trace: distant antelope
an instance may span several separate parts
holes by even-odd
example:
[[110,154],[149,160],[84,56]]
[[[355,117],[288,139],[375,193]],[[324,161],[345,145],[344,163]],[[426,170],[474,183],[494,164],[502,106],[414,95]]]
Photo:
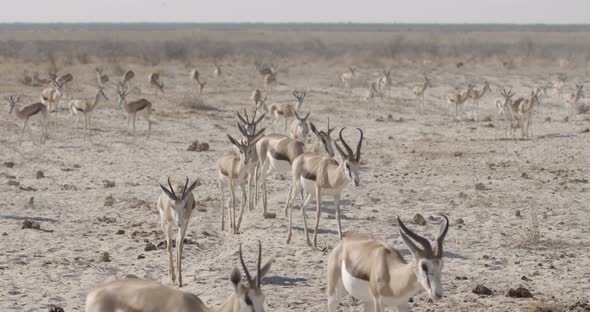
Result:
[[169,259],[169,276],[174,284],[176,277],[173,262],[172,247],[172,236],[174,227],[178,229],[178,233],[176,241],[178,277],[179,287],[183,287],[182,278],[182,267],[181,265],[184,240],[192,212],[195,207],[195,199],[192,193],[197,184],[196,179],[189,187],[189,179],[187,176],[184,187],[175,183],[173,186],[170,181],[170,176],[167,180],[169,188],[167,188],[161,184],[160,185],[162,192],[157,201],[157,206],[160,217],[161,224],[165,237]]
[[134,71],[130,70],[127,70],[124,74],[122,78],[122,82],[121,82],[124,87],[126,87],[130,80],[131,81],[135,76],[135,75]]
[[204,88],[206,84],[206,82],[205,81],[201,81],[201,77],[199,72],[197,69],[193,69],[191,72],[191,80],[197,85],[199,94],[202,94]]
[[344,289],[352,296],[364,303],[364,311],[384,312],[387,306],[395,306],[399,312],[408,312],[410,308],[407,302],[422,290],[426,291],[432,300],[440,300],[443,296],[443,288],[441,278],[441,274],[443,266],[443,245],[449,226],[448,217],[440,215],[443,219],[443,226],[436,239],[436,244],[433,248],[430,241],[408,229],[398,216],[397,219],[400,235],[412,256],[412,260],[407,262],[399,251],[390,246],[387,242],[362,234],[349,234],[338,242],[330,254],[327,263],[327,286],[328,312],[337,312],[339,289]]
[[222,72],[221,65],[220,65],[216,62],[214,62],[214,66],[215,68],[213,72],[214,77],[216,77],[216,78],[221,76],[222,74]]
[[264,301],[265,297],[261,287],[262,278],[269,272],[272,260],[261,266],[262,258],[261,245],[259,241],[258,260],[256,274],[252,279],[243,259],[241,245],[239,249],[239,259],[247,279],[243,285],[240,270],[236,267],[232,270],[230,278],[234,291],[224,302],[221,306],[213,308],[205,305],[201,299],[194,294],[167,287],[158,282],[141,279],[134,277],[116,280],[91,291],[86,298],[86,312],[124,311],[129,312],[145,311],[210,312],[265,312]]
[[383,92],[388,89],[392,86],[391,71],[392,70],[382,70],[382,75],[378,78],[377,82],[377,86],[380,91]]
[[490,85],[489,85],[488,81],[485,81],[482,90],[473,89],[471,93],[471,97],[473,102],[473,114],[475,115],[474,119],[479,121],[479,100],[484,96],[487,91],[491,91]]
[[422,114],[424,110],[425,92],[428,87],[432,88],[430,81],[426,75],[423,76],[423,80],[421,83],[417,83],[412,90],[415,96],[417,101],[417,105],[416,110],[418,114]]
[[260,75],[264,77],[265,75],[274,73],[276,70],[275,66],[271,64],[270,66],[266,64],[259,62],[255,62],[255,66],[257,71],[259,74]]
[[568,112],[568,122],[570,122],[575,119],[577,112],[577,104],[580,99],[584,98],[583,84],[576,84],[576,89],[575,93],[570,94],[566,101],[566,105]]
[[272,91],[277,82],[276,73],[269,73],[271,74],[266,74],[264,77],[264,82],[265,90],[270,91]]
[[529,98],[524,98],[522,97],[515,100],[507,103],[506,107],[509,118],[507,133],[507,137],[508,136],[514,133],[515,126],[514,121],[516,119],[521,128],[521,134],[522,138],[528,137],[532,136],[532,115],[534,111],[539,104],[539,100],[534,90],[531,93]]
[[96,80],[97,78],[97,84],[99,88],[101,88],[105,86],[105,84],[109,82],[109,76],[105,74],[103,74],[103,69],[98,67],[94,70],[96,70],[96,76],[97,74]]
[[[307,244],[310,245],[306,224],[304,211],[314,195],[316,196],[316,220],[314,229],[313,242],[314,247],[317,247],[317,241],[321,210],[322,195],[330,195],[334,197],[339,238],[343,238],[340,217],[340,200],[342,192],[347,185],[352,182],[355,187],[360,186],[360,178],[359,174],[361,151],[363,140],[363,131],[359,128],[360,137],[355,154],[343,138],[342,133],[346,128],[342,128],[339,133],[339,137],[345,151],[340,148],[337,142],[333,142],[340,155],[341,159],[338,162],[330,157],[323,156],[305,157],[297,157],[292,164],[292,182],[286,206],[290,208],[295,196],[302,187],[307,194],[301,206],[302,211],[304,218],[304,223],[306,239]],[[291,229],[289,229],[288,242],[291,235]]]
[[136,116],[138,113],[142,115],[148,123],[148,131],[147,138],[149,138],[151,133],[151,122],[150,118],[152,107],[152,103],[146,99],[142,98],[128,103],[126,99],[129,92],[128,87],[123,85],[124,84],[119,84],[116,91],[118,96],[118,103],[119,107],[123,107],[128,116],[127,117],[127,130],[129,130],[129,123],[132,116],[133,124],[133,135],[135,139],[135,131],[136,133],[135,124]]
[[148,78],[150,86],[163,93],[164,93],[164,83],[161,81],[159,73],[151,73]]
[[71,115],[75,116],[76,120],[76,128],[78,128],[78,123],[80,114],[84,115],[84,120],[83,137],[85,140],[87,132],[90,137],[90,118],[92,113],[99,103],[100,99],[109,100],[104,91],[104,87],[99,87],[97,92],[92,100],[87,99],[81,100],[74,100],[70,101],[69,106],[70,111]]
[[269,108],[266,104],[267,96],[262,97],[262,93],[259,89],[255,89],[252,93],[250,98],[252,99],[255,105],[257,113],[258,112],[265,113],[269,112]]
[[504,88],[500,91],[501,96],[496,98],[495,103],[497,110],[498,115],[504,115],[507,119],[506,114],[508,113],[507,109],[508,105],[512,102],[512,98],[514,94],[511,90],[507,92]]
[[294,112],[298,112],[306,96],[306,91],[302,91],[294,90],[292,94],[297,99],[297,104],[287,103],[273,103],[269,108],[270,113],[272,120],[272,126],[274,130],[275,126],[279,119],[284,119],[284,131],[286,134],[288,124],[290,119],[294,116]]
[[20,101],[20,96],[17,97],[11,96],[6,98],[10,105],[9,115],[15,110],[15,114],[19,119],[24,120],[24,124],[21,133],[20,140],[22,140],[29,119],[33,116],[37,115],[41,116],[41,138],[40,140],[41,144],[44,144],[47,136],[47,124],[48,110],[46,105],[40,102],[29,105],[20,110],[17,107]]
[[307,120],[310,115],[309,111],[304,117],[300,117],[296,110],[294,113],[296,118],[291,124],[289,131],[289,136],[294,139],[305,143],[307,137],[309,133],[309,126]]
[[565,77],[561,76],[559,77],[558,77],[557,81],[553,82],[553,88],[555,89],[557,98],[557,103],[560,104],[561,102],[561,97],[562,91],[565,86]]
[[453,92],[448,94],[447,99],[449,106],[449,114],[452,114],[451,110],[453,105],[455,106],[455,116],[458,117],[463,114],[464,110],[463,106],[466,101],[470,98],[473,90],[473,84],[469,83],[466,90],[458,92]]
[[348,67],[349,71],[340,75],[340,79],[343,84],[344,84],[345,88],[350,89],[352,86],[353,80],[355,76],[355,69],[352,67]]
[[55,77],[52,81],[53,87],[44,89],[41,95],[41,102],[47,106],[49,113],[53,109],[55,112],[56,123],[57,122],[58,104],[62,97],[65,83],[61,82],[61,84]]
[[[242,134],[243,139],[247,141],[247,142],[251,141],[258,136],[256,130],[258,126],[265,116],[263,113],[257,120],[256,117],[257,111],[254,112],[252,119],[250,119],[247,113],[247,109],[244,109],[244,117],[238,111],[236,114],[239,121],[238,128]],[[252,188],[256,186],[256,196],[258,193],[258,186],[256,176],[256,165],[258,161],[258,157],[255,152],[251,154],[251,160],[248,166],[248,190],[247,194],[248,198],[248,207],[249,211],[253,211],[254,207],[254,197],[252,193]],[[239,148],[235,147],[235,155],[237,156],[239,152]],[[260,132],[261,133],[265,132],[263,128]]]

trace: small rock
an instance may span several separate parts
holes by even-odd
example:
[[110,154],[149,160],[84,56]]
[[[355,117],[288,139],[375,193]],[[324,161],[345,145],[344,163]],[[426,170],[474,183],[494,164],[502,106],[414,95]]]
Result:
[[56,306],[53,306],[49,308],[48,312],[64,312],[64,309],[60,307]]
[[427,224],[426,220],[424,218],[421,214],[417,213],[413,218],[413,221],[415,224],[423,226]]
[[208,151],[210,148],[208,143],[204,142],[200,142],[197,140],[192,143],[191,143],[187,149],[187,151],[192,151],[199,152]]
[[138,255],[137,259],[145,259],[145,255],[141,254],[139,255]]
[[100,261],[103,262],[109,262],[111,261],[110,256],[108,252],[103,252],[101,255]]
[[581,133],[590,133],[590,128],[586,128],[582,130]]
[[148,242],[143,250],[147,252],[157,250],[157,248],[153,243],[149,242]]
[[14,162],[4,162],[4,166],[8,168],[13,168],[14,166]]
[[462,225],[464,224],[464,220],[461,218],[459,218],[455,220],[455,225]]
[[276,217],[276,213],[267,212],[263,214],[264,219],[275,219]]
[[20,182],[13,180],[9,180],[7,183],[7,185],[12,186],[19,186],[20,184]]
[[110,195],[105,198],[104,206],[107,207],[109,207],[114,205],[114,199],[112,195]]
[[125,231],[121,229],[119,229],[116,233],[117,235],[121,235],[125,234]]
[[515,298],[532,298],[533,296],[529,290],[523,287],[519,287],[516,289],[509,289],[507,295],[508,297]]
[[480,295],[492,295],[492,290],[483,285],[479,284],[481,285],[477,285],[472,291],[472,293]]
[[551,122],[552,121],[551,117],[546,117],[544,121],[547,122]]
[[36,178],[39,179],[44,178],[45,176],[43,171],[40,170],[36,172]]
[[213,235],[207,231],[202,231],[202,235],[206,237],[210,237]]
[[476,183],[475,185],[475,189],[481,191],[489,190],[489,188],[488,188],[482,183]]
[[454,152],[454,157],[462,157],[463,156],[463,152]]
[[531,279],[526,276],[523,275],[521,278],[521,280],[526,281],[533,281]]
[[74,164],[73,167],[74,168],[78,169],[82,167],[78,164]]
[[3,236],[8,236],[8,233],[7,232],[3,232],[2,235]]
[[526,172],[522,172],[524,173],[521,173],[521,177],[524,178],[529,178],[528,174]]
[[521,216],[521,211],[520,210],[516,210],[515,212],[515,216],[517,217],[521,217],[522,215]]
[[103,180],[103,184],[104,188],[112,188],[116,186],[115,181],[105,180]]
[[21,229],[32,229],[39,230],[41,229],[40,224],[40,223],[28,220],[24,220],[22,224]]

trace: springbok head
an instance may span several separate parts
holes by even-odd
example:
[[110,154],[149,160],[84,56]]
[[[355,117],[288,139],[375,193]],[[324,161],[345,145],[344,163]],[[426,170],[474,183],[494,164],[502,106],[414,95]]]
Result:
[[338,142],[334,142],[337,149],[344,163],[344,167],[345,173],[348,179],[352,180],[355,187],[360,186],[360,175],[359,177],[361,150],[364,136],[363,131],[359,128],[356,129],[361,133],[358,144],[357,143],[356,155],[353,151],[343,138],[342,134],[346,127],[345,127],[340,130],[339,135],[340,140],[345,150],[343,151],[338,144]]
[[196,179],[189,187],[189,179],[187,176],[185,185],[182,189],[180,194],[176,194],[174,189],[170,181],[170,176],[167,180],[169,188],[167,188],[161,184],[160,185],[161,189],[171,202],[173,210],[172,216],[175,226],[182,227],[184,221],[184,213],[186,204],[186,200],[196,186],[197,182]]
[[19,96],[16,97],[11,95],[10,97],[6,97],[5,99],[9,102],[10,106],[9,113],[10,115],[14,109],[19,102],[20,102],[21,97]]
[[259,243],[257,269],[254,278],[250,275],[243,258],[241,244],[239,248],[239,254],[240,262],[246,276],[246,280],[242,284],[242,277],[239,269],[236,267],[232,270],[230,279],[234,287],[236,301],[237,299],[239,303],[239,311],[244,312],[264,312],[264,301],[265,297],[261,288],[261,283],[262,279],[269,271],[273,260],[268,261],[264,266],[261,266],[262,256],[260,240]]
[[332,158],[334,157],[333,140],[332,142],[331,134],[334,130],[336,128],[330,128],[329,119],[328,117],[328,127],[327,131],[318,131],[318,130],[315,125],[311,122],[310,121],[310,126],[311,130],[317,138],[321,142],[329,156]]

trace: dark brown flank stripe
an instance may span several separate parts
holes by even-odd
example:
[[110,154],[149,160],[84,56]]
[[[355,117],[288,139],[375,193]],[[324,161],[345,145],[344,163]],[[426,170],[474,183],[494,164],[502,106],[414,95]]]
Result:
[[82,112],[84,111],[82,108],[76,107],[75,108],[76,110]]
[[345,261],[346,269],[348,273],[354,277],[365,281],[369,281],[369,277],[366,273],[359,271],[354,270],[354,268],[350,262],[349,258],[347,257],[346,256]]
[[142,104],[144,105],[138,107],[137,110],[138,111],[140,111],[144,109],[147,105],[147,103]]
[[303,178],[307,179],[308,180],[316,181],[317,177],[315,173],[316,172],[310,172],[304,169],[303,171],[302,169],[302,174]]
[[36,114],[42,110],[42,107],[38,105],[36,106],[36,110],[31,113],[31,115],[35,115]]
[[274,159],[282,161],[289,161],[287,162],[291,163],[291,161],[287,155],[281,153],[274,150],[271,150],[271,155]]

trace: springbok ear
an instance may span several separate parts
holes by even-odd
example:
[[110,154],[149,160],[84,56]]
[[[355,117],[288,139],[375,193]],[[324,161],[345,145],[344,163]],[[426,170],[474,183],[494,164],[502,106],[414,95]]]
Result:
[[231,273],[230,278],[231,281],[234,286],[235,289],[237,290],[241,280],[241,274],[238,268],[236,267],[234,267]]
[[228,134],[227,135],[227,136],[231,143],[236,146],[239,147],[242,145],[238,142],[232,137]]
[[191,193],[194,189],[196,187],[197,183],[198,180],[195,180],[184,192],[183,198],[182,198],[183,200],[187,198]]
[[167,196],[168,198],[172,200],[176,200],[176,196],[169,190],[164,186],[161,183],[160,186],[162,190]]
[[[261,268],[260,272],[260,276],[261,280],[269,271],[273,262],[273,259],[271,259]],[[257,276],[256,277],[255,275],[254,280],[257,280]]]

